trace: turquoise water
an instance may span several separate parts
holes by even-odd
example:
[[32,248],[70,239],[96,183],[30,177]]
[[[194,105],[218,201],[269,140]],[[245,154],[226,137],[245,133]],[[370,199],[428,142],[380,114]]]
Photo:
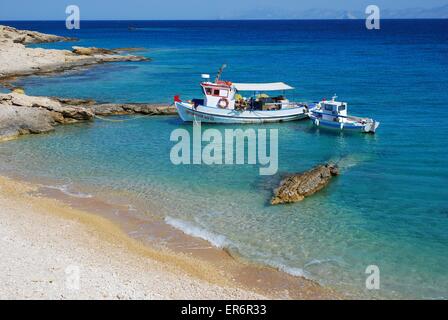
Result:
[[[234,81],[285,81],[296,87],[295,99],[312,101],[338,93],[341,99],[348,101],[350,113],[373,117],[382,124],[376,135],[339,134],[315,129],[306,121],[250,127],[279,130],[279,174],[271,177],[259,176],[257,166],[173,166],[168,158],[173,144],[169,139],[172,130],[180,127],[191,131],[191,125],[184,124],[176,117],[133,118],[125,122],[96,122],[62,127],[48,135],[32,136],[0,144],[0,170],[50,180],[97,195],[117,195],[117,199],[133,204],[150,215],[156,215],[186,232],[209,239],[214,245],[225,246],[249,259],[277,267],[290,273],[305,276],[355,296],[389,298],[448,298],[448,192],[445,187],[448,176],[448,112],[444,104],[448,97],[448,20],[430,21],[384,21],[380,31],[367,31],[361,21],[141,22],[86,22],[78,35],[83,40],[78,44],[108,47],[145,47],[149,50],[141,53],[153,58],[153,62],[104,65],[82,72],[68,73],[60,76],[28,78],[19,82],[29,94],[89,97],[105,101],[170,101],[174,93],[189,97],[198,93],[199,73],[212,73],[223,63],[229,64],[224,77]],[[329,160],[338,161],[343,172],[326,189],[300,203],[273,207],[268,204],[272,190],[284,173],[297,172]],[[381,272],[381,289],[373,292],[365,289],[365,270],[368,265],[377,265]],[[15,26],[60,34],[71,34],[58,23],[16,22]],[[47,45],[58,48],[72,45],[64,43]],[[202,126],[223,131],[227,126]],[[134,31],[128,31],[129,24],[138,28]]]

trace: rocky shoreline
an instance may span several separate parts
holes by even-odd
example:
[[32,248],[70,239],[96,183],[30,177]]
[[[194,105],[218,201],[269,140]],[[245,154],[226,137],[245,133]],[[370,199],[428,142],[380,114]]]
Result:
[[105,116],[135,114],[141,114],[150,116],[155,115],[174,115],[177,113],[174,106],[155,104],[99,104],[92,100],[59,98],[55,98],[30,96],[20,93],[12,92],[13,93],[0,94],[0,141],[10,140],[26,134],[35,134],[46,133],[54,130],[57,125],[75,123],[81,121],[93,121],[96,116]]
[[[97,116],[104,116],[133,114],[156,115],[175,115],[176,111],[173,106],[156,104],[139,104],[133,103],[125,104],[97,103],[93,100],[50,97],[40,97],[24,95],[23,90],[14,90],[10,93],[0,94],[0,141],[13,139],[25,134],[32,134],[45,133],[53,130],[58,124],[68,124],[83,121],[92,121]],[[151,59],[141,56],[131,55],[122,53],[132,51],[143,51],[143,48],[129,48],[107,49],[93,47],[89,48],[73,46],[72,51],[66,50],[54,50],[38,48],[27,48],[27,44],[47,43],[63,41],[68,42],[78,40],[76,39],[46,34],[34,31],[20,30],[7,26],[0,25],[0,80],[6,88],[14,88],[8,81],[24,76],[63,72],[69,70],[103,63],[129,61],[134,62],[147,61]]]

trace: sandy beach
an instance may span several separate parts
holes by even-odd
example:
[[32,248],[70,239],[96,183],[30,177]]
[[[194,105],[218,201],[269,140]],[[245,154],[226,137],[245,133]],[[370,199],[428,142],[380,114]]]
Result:
[[[42,185],[0,176],[0,252],[4,258],[1,262],[4,271],[0,276],[3,288],[0,292],[0,299],[237,299],[342,299],[341,295],[304,278],[289,275],[275,269],[250,263],[230,255],[224,250],[211,246],[207,241],[187,235],[163,223],[151,223],[138,217],[116,218],[115,208],[94,198],[81,199],[68,196],[56,190],[46,188]],[[130,229],[144,226],[144,232],[153,239],[167,237],[172,240],[160,245],[130,236]],[[70,286],[70,272],[79,269],[79,289],[73,290]]]
[[[205,281],[188,273],[189,265],[179,258],[176,265],[175,259],[170,253],[156,252],[130,239],[118,228],[107,220],[69,207],[57,201],[29,194],[36,190],[32,185],[0,177],[0,251],[2,258],[0,280],[2,287],[0,291],[0,299],[261,299],[266,297],[257,293],[225,285],[225,280],[216,275],[214,281]],[[70,271],[79,267],[79,290],[68,284]],[[210,276],[215,274],[204,265],[196,271],[201,270]]]

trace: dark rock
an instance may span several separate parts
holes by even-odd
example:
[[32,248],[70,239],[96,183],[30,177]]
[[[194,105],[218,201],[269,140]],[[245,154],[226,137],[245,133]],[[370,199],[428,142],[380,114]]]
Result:
[[272,205],[302,201],[306,197],[311,195],[317,192],[326,186],[330,181],[332,177],[338,175],[339,171],[337,166],[333,164],[326,164],[324,165],[320,165],[306,172],[291,175],[281,181],[280,186],[274,190],[274,196],[271,201]]

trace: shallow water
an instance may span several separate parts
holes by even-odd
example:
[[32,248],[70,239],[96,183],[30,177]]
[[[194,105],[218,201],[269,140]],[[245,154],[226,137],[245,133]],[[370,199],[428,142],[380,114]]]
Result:
[[[382,122],[377,135],[340,134],[316,129],[306,121],[250,127],[279,130],[279,174],[273,177],[259,176],[257,166],[176,166],[170,163],[170,132],[180,127],[191,131],[191,125],[184,124],[176,117],[130,118],[124,122],[99,121],[62,127],[48,135],[26,137],[0,145],[0,170],[53,181],[75,196],[99,195],[113,201],[132,204],[139,210],[158,217],[190,234],[208,239],[217,246],[225,246],[249,259],[271,265],[293,274],[305,276],[353,295],[367,297],[448,298],[448,292],[448,192],[445,187],[448,176],[448,110],[443,106],[448,97],[448,25],[446,21],[384,21],[380,32],[366,31],[361,21],[141,22],[109,22],[85,23],[79,35],[83,40],[78,44],[102,47],[145,47],[150,50],[142,53],[155,59],[150,63],[124,63],[100,66],[84,72],[76,72],[54,77],[33,77],[18,82],[31,94],[88,97],[106,101],[169,101],[174,94],[181,93],[185,98],[196,93],[199,73],[212,72],[224,62],[229,65],[224,78],[236,81],[286,81],[297,88],[296,99],[313,101],[336,93],[349,103],[349,112],[358,115],[367,115]],[[326,189],[300,203],[275,207],[268,205],[272,190],[284,173],[303,171],[315,165],[330,160],[339,162],[343,172]],[[365,270],[368,265],[378,265],[381,272],[381,289],[376,291],[365,290]],[[20,22],[13,25],[47,32],[72,35],[61,24]],[[68,47],[72,43],[46,45],[52,47]],[[203,125],[223,131],[223,126]],[[129,32],[128,25],[141,27]],[[226,39],[223,45],[214,39]]]

